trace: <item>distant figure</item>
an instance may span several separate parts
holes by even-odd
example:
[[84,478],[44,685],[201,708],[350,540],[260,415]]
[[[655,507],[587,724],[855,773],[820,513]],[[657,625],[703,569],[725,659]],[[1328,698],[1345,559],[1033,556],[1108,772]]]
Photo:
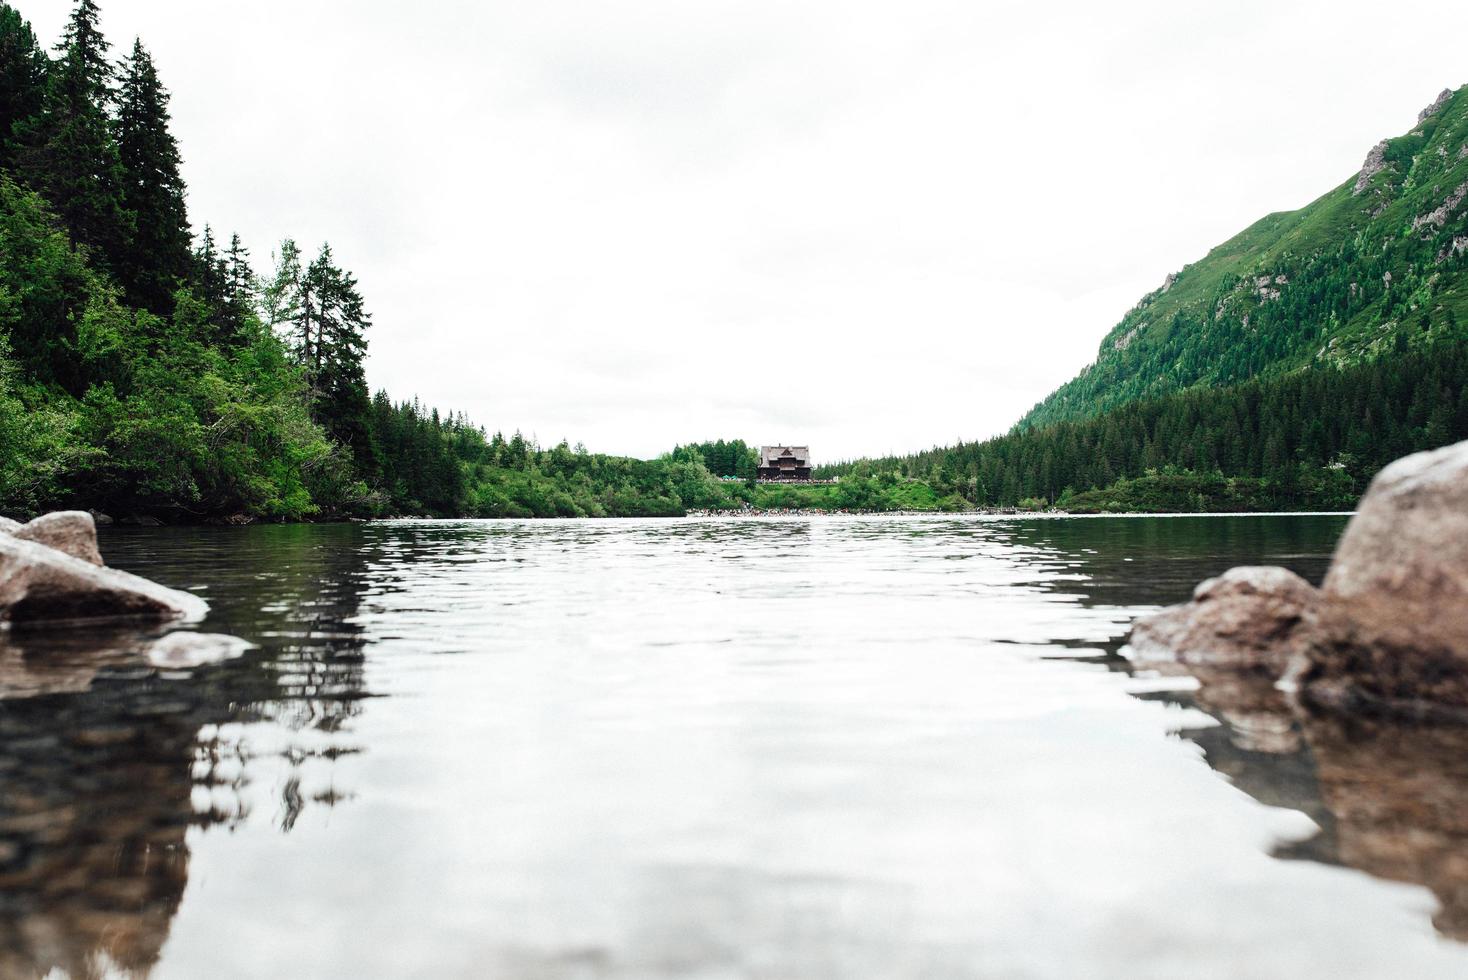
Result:
[[773,480],[796,481],[810,480],[812,475],[810,460],[809,447],[791,446],[762,446],[760,463],[757,469],[757,478],[761,480]]

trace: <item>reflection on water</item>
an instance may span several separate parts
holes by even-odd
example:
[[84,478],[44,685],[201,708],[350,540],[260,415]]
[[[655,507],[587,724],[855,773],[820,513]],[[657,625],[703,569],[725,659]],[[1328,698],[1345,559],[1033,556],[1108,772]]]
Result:
[[1130,672],[1115,652],[1137,612],[1185,598],[1198,580],[1237,563],[1284,564],[1318,581],[1343,518],[465,522],[109,532],[102,544],[111,564],[203,593],[214,607],[205,627],[259,644],[239,659],[191,671],[158,671],[137,655],[141,634],[15,635],[0,642],[0,977],[374,976],[1145,977],[1464,975],[1468,948],[1436,937],[1468,938],[1468,753],[1459,733],[1346,725],[1295,713],[1266,680],[1210,678],[1198,691]]
[[[213,592],[243,591],[265,608],[251,620],[258,633],[274,637],[271,654],[196,671],[155,670],[139,651],[151,634],[128,629],[0,633],[0,977],[45,977],[55,968],[72,977],[104,976],[113,971],[142,976],[157,962],[189,878],[188,829],[238,825],[250,815],[240,791],[261,765],[237,734],[242,725],[266,720],[288,731],[341,732],[365,695],[361,677],[362,640],[349,621],[356,608],[362,557],[354,544],[293,527],[269,530],[269,547],[232,549],[225,567],[216,537],[180,532],[152,540],[168,550],[167,563],[118,560],[128,543],[107,541],[114,565],[167,564],[160,576],[187,585],[202,582]],[[320,794],[308,801],[293,775],[281,793],[277,827],[289,831],[304,806],[336,800]],[[355,751],[345,741],[325,749],[292,747],[271,765],[298,771],[306,757]]]
[[1217,727],[1187,733],[1205,752],[1210,764],[1259,801],[1306,812],[1322,828],[1315,836],[1277,848],[1277,855],[1338,864],[1392,880],[1426,885],[1441,904],[1432,921],[1444,935],[1468,942],[1468,733],[1459,728],[1405,725],[1366,719],[1342,719],[1292,705],[1267,678],[1203,677],[1203,687],[1193,695],[1165,694],[1165,699],[1181,705],[1196,705],[1224,722]]

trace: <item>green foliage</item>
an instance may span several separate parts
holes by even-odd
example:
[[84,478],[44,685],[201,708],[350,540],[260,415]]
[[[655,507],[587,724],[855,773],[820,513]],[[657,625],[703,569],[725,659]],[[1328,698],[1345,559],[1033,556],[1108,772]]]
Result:
[[0,166],[10,168],[14,166],[16,153],[17,126],[34,118],[41,112],[45,94],[45,79],[48,59],[40,47],[30,26],[13,7],[0,2]]
[[169,129],[168,97],[151,59],[139,39],[125,64],[113,128],[122,172],[121,207],[133,217],[131,233],[114,258],[115,275],[130,303],[164,316],[171,309],[174,290],[188,276],[191,257],[184,183],[179,172],[180,158],[178,147]]
[[739,439],[727,441],[721,439],[714,442],[705,442],[675,448],[675,454],[683,450],[692,450],[700,456],[708,470],[715,475],[724,478],[735,478],[743,480],[754,480],[759,463],[759,451]]
[[[977,505],[1011,507],[1038,500],[1070,509],[1169,510],[1334,509],[1351,508],[1371,477],[1383,466],[1402,455],[1468,438],[1468,347],[1444,343],[1346,367],[1330,367],[1217,389],[1195,389],[1125,404],[1093,417],[1020,430],[999,438],[898,458],[860,461],[819,468],[817,476],[841,475],[846,480],[885,473],[923,479],[939,494],[955,493]],[[1231,477],[1255,481],[1246,506],[1242,483],[1229,484]],[[1084,495],[1104,487],[1109,493]]]
[[109,62],[94,0],[79,0],[53,60],[12,7],[0,1],[0,511],[23,514],[56,507],[85,507],[178,520],[248,515],[274,519],[415,514],[503,517],[674,515],[689,509],[960,510],[974,505],[1107,511],[1333,508],[1349,506],[1377,468],[1401,454],[1468,437],[1468,149],[1468,98],[1459,92],[1411,133],[1383,147],[1384,166],[1357,194],[1351,181],[1299,212],[1267,216],[1138,304],[1108,338],[1095,364],[1032,411],[1009,436],[900,458],[858,461],[818,471],[838,483],[756,484],[757,454],[741,439],[683,445],[657,460],[636,460],[488,434],[463,417],[369,393],[363,368],[371,317],[356,279],[324,245],[313,261],[287,238],[264,281],[257,280],[238,235],[222,250],[207,226],[194,250],[165,88],[140,42],[119,69]]
[[[168,319],[124,306],[106,278],[88,265],[85,252],[73,247],[39,196],[0,176],[0,383],[0,508],[20,514],[63,505],[196,518],[237,513],[294,519],[362,500],[367,491],[339,474],[341,452],[307,416],[303,379],[278,341],[252,317],[248,341],[228,355],[209,344],[208,307],[186,289],[177,293]],[[17,343],[24,344],[25,356],[12,355]]]
[[1299,211],[1269,215],[1171,278],[1168,285],[1144,297],[1104,339],[1095,362],[1029,412],[1017,428],[1033,428],[1093,416],[1128,402],[1194,388],[1223,386],[1315,368],[1349,366],[1401,351],[1467,339],[1459,325],[1468,309],[1468,210],[1464,200],[1468,182],[1468,91],[1460,90],[1409,134],[1386,143],[1383,168],[1356,194],[1354,178]]

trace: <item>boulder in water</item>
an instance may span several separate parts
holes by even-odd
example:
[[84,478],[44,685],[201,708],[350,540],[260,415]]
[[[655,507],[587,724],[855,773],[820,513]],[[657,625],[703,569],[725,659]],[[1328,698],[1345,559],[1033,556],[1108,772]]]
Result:
[[20,539],[38,542],[100,567],[103,563],[97,544],[96,527],[92,515],[83,511],[58,511],[41,516],[13,531],[14,536]]
[[1402,458],[1382,470],[1371,484],[1343,534],[1322,588],[1318,591],[1285,569],[1236,568],[1199,586],[1192,601],[1138,621],[1130,641],[1134,658],[1196,666],[1268,667],[1294,684],[1305,701],[1320,707],[1355,713],[1381,713],[1418,719],[1468,722],[1468,446],[1467,442]]
[[1323,639],[1312,648],[1306,691],[1313,701],[1331,706],[1381,709],[1414,715],[1455,714],[1468,720],[1468,441],[1405,457],[1384,468],[1372,482],[1341,539],[1323,585]]
[[1279,567],[1238,567],[1198,584],[1190,602],[1167,608],[1136,623],[1129,643],[1135,660],[1175,662],[1192,665],[1222,665],[1269,668],[1277,674],[1306,649],[1313,636],[1320,593],[1297,574]]
[[0,533],[0,621],[17,624],[121,618],[169,619],[173,618],[200,619],[207,613],[207,604],[198,596],[170,589],[129,573],[96,565],[42,543]]

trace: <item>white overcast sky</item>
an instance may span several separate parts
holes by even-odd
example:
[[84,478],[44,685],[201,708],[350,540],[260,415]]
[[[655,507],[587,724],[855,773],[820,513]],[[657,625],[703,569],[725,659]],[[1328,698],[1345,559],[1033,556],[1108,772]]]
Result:
[[[358,276],[374,317],[369,382],[551,445],[562,437],[600,451],[652,456],[681,441],[718,438],[810,444],[818,460],[908,450],[996,434],[1092,358],[1100,338],[1145,290],[1267,212],[1299,207],[1351,175],[1375,140],[1405,131],[1441,88],[1468,82],[1468,4],[1305,2],[799,2],[395,0],[102,0],[103,27],[119,55],[141,34],[171,91],[195,226],[241,232],[262,269],[284,235],[312,249],[324,239]],[[59,34],[70,0],[13,0],[49,44]]]

